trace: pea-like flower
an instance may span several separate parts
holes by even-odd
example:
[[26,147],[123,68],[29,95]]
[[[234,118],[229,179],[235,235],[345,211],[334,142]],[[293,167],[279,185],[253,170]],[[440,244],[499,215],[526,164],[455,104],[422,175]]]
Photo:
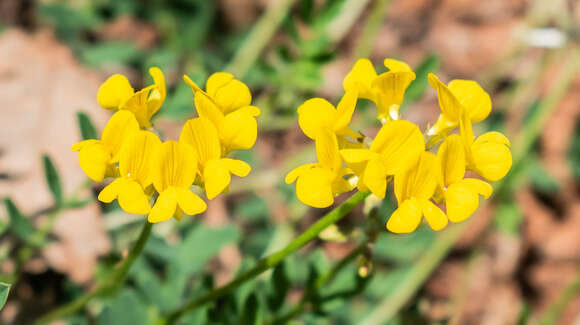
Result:
[[194,215],[205,211],[207,207],[205,202],[197,195],[190,191],[190,187],[194,181],[198,170],[197,168],[198,164],[194,150],[190,145],[171,140],[160,145],[154,156],[152,172],[152,182],[159,195],[148,217],[149,222],[154,223],[169,220],[172,216],[180,220],[183,212],[189,215]]
[[256,116],[260,115],[259,107],[251,106],[251,94],[247,86],[240,81],[235,79],[233,75],[223,72],[218,72],[209,77],[206,84],[206,91],[204,91],[188,77],[184,75],[184,80],[191,87],[194,94],[194,101],[198,116],[206,118],[212,122],[218,131],[220,142],[224,153],[226,154],[237,149],[250,149],[254,144],[257,137],[257,125]]
[[490,114],[492,107],[490,96],[482,88],[477,82],[469,80],[452,80],[447,87],[435,75],[430,73],[428,76],[428,81],[433,88],[437,91],[439,104],[441,112],[436,123],[428,130],[428,135],[433,136],[438,135],[443,137],[459,125],[462,110],[466,111],[471,123],[477,123],[483,121]]
[[424,216],[431,228],[435,230],[443,229],[448,224],[447,217],[443,211],[430,200],[434,193],[437,185],[436,170],[436,156],[432,153],[423,151],[417,163],[413,167],[396,174],[394,178],[394,187],[395,193],[398,203],[398,207],[389,218],[386,226],[389,231],[396,233],[409,233],[415,230],[419,225]]
[[417,126],[409,121],[401,120],[391,121],[384,124],[373,141],[369,149],[344,149],[339,151],[347,164],[356,164],[365,162],[366,164],[362,169],[359,181],[363,183],[371,192],[381,198],[385,197],[387,182],[387,176],[397,174],[415,165],[421,154],[425,150],[425,146],[422,134]]
[[161,107],[166,97],[166,87],[164,75],[160,69],[156,67],[151,67],[149,72],[155,83],[137,92],[136,93],[126,77],[120,74],[115,74],[108,78],[100,87],[98,91],[97,98],[99,105],[106,109],[115,110],[126,110],[133,113],[142,128],[147,128],[151,127],[150,119]]
[[119,177],[101,191],[97,199],[108,204],[117,198],[122,209],[128,213],[141,214],[148,214],[151,208],[146,190],[152,183],[151,174],[151,163],[157,150],[161,144],[159,138],[152,132],[141,130],[134,134],[131,138],[124,142],[120,152],[119,167]]
[[133,114],[127,111],[117,111],[110,119],[104,129],[100,140],[92,139],[82,141],[73,145],[71,150],[79,152],[78,159],[81,168],[89,178],[96,182],[100,182],[106,177],[115,177],[119,174],[115,164],[119,161],[119,155],[123,142],[139,130],[139,125]]
[[228,158],[222,158],[222,151],[219,140],[218,132],[214,125],[206,117],[200,117],[189,120],[185,123],[180,136],[180,142],[188,144],[192,146],[197,159],[199,175],[201,176],[201,181],[205,189],[208,198],[212,199],[221,193],[228,187],[231,180],[231,174],[242,177],[247,176],[252,168],[246,162],[239,160]]
[[306,101],[298,107],[298,123],[305,135],[314,140],[321,130],[332,130],[338,136],[348,136],[355,139],[360,136],[350,129],[349,125],[356,106],[359,91],[351,90],[346,92],[338,104],[336,108],[329,102],[325,99],[321,98],[313,98]]
[[389,120],[394,120],[398,119],[398,112],[403,101],[405,92],[409,85],[417,77],[409,66],[404,62],[389,58],[386,58],[383,64],[390,70],[378,76],[371,62],[367,59],[359,59],[345,78],[343,84],[345,91],[357,90],[361,98],[369,99],[377,104],[378,112],[378,119],[384,123]]
[[334,132],[326,129],[320,129],[315,140],[316,151],[318,163],[305,164],[294,169],[286,175],[285,182],[290,184],[296,181],[296,193],[299,200],[307,205],[318,208],[324,208],[333,204],[335,196],[352,190],[351,184],[343,178],[345,175],[350,173],[349,169],[343,167],[343,162],[339,153],[338,141]]
[[471,178],[464,178],[466,167],[466,161],[465,152],[461,137],[457,133],[447,137],[440,147],[437,153],[437,165],[441,170],[437,173],[438,179],[438,190],[445,202],[447,216],[451,222],[460,222],[468,218],[477,210],[479,203],[479,195],[482,195],[486,200],[492,193],[493,189],[490,184],[479,179]]

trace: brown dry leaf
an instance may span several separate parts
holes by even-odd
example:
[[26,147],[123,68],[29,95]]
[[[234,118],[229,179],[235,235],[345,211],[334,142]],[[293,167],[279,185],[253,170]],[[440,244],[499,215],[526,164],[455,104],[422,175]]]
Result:
[[[8,177],[0,181],[0,197],[10,196],[26,215],[51,207],[52,201],[43,174],[41,154],[46,153],[50,155],[59,171],[65,193],[70,193],[87,179],[77,164],[77,155],[69,147],[80,139],[75,113],[80,109],[85,110],[101,128],[109,114],[96,105],[96,93],[101,79],[98,74],[82,67],[77,63],[69,49],[55,41],[51,35],[45,34],[28,35],[18,30],[7,30],[0,37],[0,123],[0,172]],[[70,274],[76,281],[83,282],[90,280],[97,257],[109,249],[109,242],[96,205],[61,214],[53,231],[60,238],[61,256],[65,256],[65,262],[47,257],[49,264],[62,271]]]
[[128,16],[123,16],[104,26],[98,33],[98,34],[102,39],[112,41],[132,41],[138,46],[143,49],[149,49],[153,47],[158,39],[159,35],[153,25],[138,20],[134,17]]

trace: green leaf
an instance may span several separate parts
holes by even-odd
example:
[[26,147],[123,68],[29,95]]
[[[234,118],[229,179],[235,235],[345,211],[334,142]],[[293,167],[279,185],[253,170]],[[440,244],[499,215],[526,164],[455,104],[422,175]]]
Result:
[[0,282],[0,310],[2,310],[2,309],[5,304],[7,300],[11,285],[9,284]]
[[244,304],[244,306],[240,324],[249,325],[261,324],[261,314],[259,311],[259,301],[256,294],[252,293],[247,299]]
[[87,65],[98,68],[108,64],[126,64],[134,62],[144,54],[135,44],[126,42],[101,42],[93,46],[85,48],[81,55],[81,57]]
[[104,307],[98,318],[100,324],[132,325],[133,324],[148,324],[149,319],[148,318],[147,306],[137,294],[131,289],[124,289],[117,297]]
[[10,220],[10,229],[17,237],[25,242],[32,243],[35,230],[30,220],[25,217],[10,198],[5,198],[4,201]]
[[285,300],[286,296],[291,284],[286,271],[285,262],[281,262],[280,264],[275,267],[272,273],[271,281],[272,291],[268,298],[268,305],[271,311],[275,311],[279,310],[282,306]]
[[494,219],[496,227],[501,231],[508,234],[515,235],[519,233],[520,226],[523,219],[523,215],[517,204],[512,200],[506,200],[501,202],[496,209],[495,219]]
[[62,204],[63,198],[62,187],[60,179],[58,172],[51,159],[48,155],[44,154],[42,158],[43,160],[43,165],[45,177],[47,184],[55,202],[55,205],[58,206]]
[[93,139],[97,139],[97,132],[95,127],[90,118],[85,112],[81,111],[80,111],[76,113],[77,117],[77,120],[81,134],[82,139],[84,140]]
[[542,165],[538,159],[532,159],[529,164],[528,168],[530,179],[532,184],[535,189],[542,193],[550,194],[554,194],[559,192],[559,185],[557,181],[550,175]]
[[414,102],[423,96],[428,85],[427,77],[428,73],[434,73],[438,71],[440,66],[440,61],[438,56],[434,55],[429,55],[415,70],[416,75],[416,79],[410,84],[405,93],[405,104],[409,104]]

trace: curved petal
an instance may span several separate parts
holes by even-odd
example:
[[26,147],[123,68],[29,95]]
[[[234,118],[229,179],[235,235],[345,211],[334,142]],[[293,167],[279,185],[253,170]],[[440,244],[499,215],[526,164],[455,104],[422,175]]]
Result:
[[78,160],[81,168],[90,179],[96,182],[100,182],[104,179],[109,164],[111,160],[111,152],[100,142],[96,142],[85,146],[79,151]]
[[445,198],[447,214],[450,221],[455,222],[460,222],[468,218],[476,211],[479,204],[479,198],[476,192],[475,192],[468,186],[464,182],[460,181],[460,182],[450,185],[445,192]]
[[105,187],[101,191],[98,196],[98,200],[104,203],[110,203],[116,199],[117,199],[119,192],[119,186],[123,179],[119,178],[117,179],[116,179]]
[[183,75],[183,79],[185,83],[191,87],[194,94],[198,92],[203,92],[203,90],[191,79],[186,75]]
[[249,174],[251,170],[251,166],[247,163],[244,161],[235,159],[227,158],[223,158],[219,160],[221,160],[223,164],[227,167],[231,174],[233,174],[240,177],[245,177]]
[[147,110],[148,120],[160,109],[165,100],[166,96],[166,83],[164,75],[162,71],[157,67],[152,67],[149,69],[149,73],[152,77],[154,82],[154,87],[150,93],[148,99],[148,108]]
[[218,131],[210,120],[203,117],[190,119],[183,126],[179,139],[180,142],[188,144],[194,149],[201,171],[207,162],[211,160],[219,159],[221,155],[221,147],[219,139]]
[[234,80],[234,76],[230,73],[224,72],[216,72],[209,77],[206,82],[206,90],[209,96],[215,97],[218,90],[222,87],[229,83],[230,81]]
[[161,143],[157,135],[149,131],[140,130],[133,135],[132,137],[125,141],[121,149],[119,159],[119,168],[121,176],[129,177],[137,181],[144,187],[146,187],[151,184],[151,164],[154,154],[158,149]]
[[384,198],[386,193],[387,181],[386,179],[387,175],[381,162],[377,159],[372,159],[368,161],[368,162],[366,167],[364,171],[363,178],[364,185],[375,195],[381,198]]
[[119,109],[126,110],[132,112],[139,123],[140,127],[147,128],[151,127],[149,111],[149,104],[148,100],[149,94],[153,88],[152,85],[137,92],[124,103]]
[[383,62],[384,66],[390,70],[388,71],[397,72],[412,72],[412,70],[408,64],[402,61],[390,58],[386,58]]
[[403,101],[405,92],[409,85],[416,77],[414,72],[410,71],[391,71],[381,74],[373,81],[372,88],[376,90],[379,112],[379,119],[387,117],[388,112],[393,105],[400,106]]
[[212,160],[207,163],[203,172],[203,179],[205,187],[206,194],[208,199],[212,199],[216,197],[225,190],[230,183],[231,179],[230,172],[227,165],[220,160]]
[[120,149],[124,141],[129,138],[140,129],[137,121],[133,113],[125,110],[121,110],[113,114],[104,129],[101,138],[103,143],[111,154],[112,156],[112,162],[118,162]]
[[422,215],[422,209],[421,204],[415,198],[411,198],[404,201],[393,213],[388,220],[386,226],[388,230],[394,233],[408,233],[413,232],[417,228],[420,223]]
[[290,184],[294,182],[299,177],[308,170],[313,168],[319,164],[313,163],[309,163],[311,164],[307,164],[299,166],[293,169],[289,172],[288,173],[285,178],[285,182],[286,184]]
[[162,144],[157,151],[153,163],[152,180],[156,190],[160,193],[171,187],[189,187],[193,182],[197,173],[197,159],[192,147],[184,143],[171,140]]
[[343,159],[348,163],[359,163],[367,161],[373,157],[373,152],[367,149],[341,149],[340,153]]
[[178,205],[180,209],[184,212],[189,215],[194,215],[199,214],[205,211],[207,207],[206,203],[197,195],[192,192],[187,188],[176,188],[177,200]]
[[84,140],[74,144],[71,146],[71,150],[76,152],[80,152],[79,151],[86,146],[97,143],[100,143],[100,140],[92,139],[87,139],[89,140]]
[[512,156],[509,148],[502,144],[491,142],[487,142],[476,145],[474,144],[472,148],[473,156],[472,166],[469,167],[486,179],[492,181],[496,181],[502,179],[509,171],[512,165]]
[[334,124],[336,120],[337,112],[332,104],[326,100],[321,98],[313,98],[308,100],[298,107],[298,119],[299,125],[306,136],[314,140],[321,129],[334,130]]
[[222,140],[222,144],[226,149],[228,151],[239,149],[243,149],[243,150],[252,148],[257,138],[257,122],[255,117],[255,107],[251,106],[247,106],[226,115],[223,127],[220,132],[220,136]]
[[242,82],[235,79],[230,81],[221,87],[217,89],[214,98],[213,96],[215,102],[225,115],[235,111],[240,108],[250,105],[251,101],[251,93],[248,87]]
[[224,128],[224,115],[220,109],[216,104],[206,93],[202,91],[195,92],[194,99],[195,107],[199,117],[207,118],[212,122],[219,132]]
[[334,198],[332,186],[333,174],[328,170],[316,167],[306,171],[298,178],[296,186],[296,191],[298,199],[305,204],[317,208],[324,208],[334,204]]
[[447,118],[449,120],[455,123],[459,123],[462,107],[459,101],[446,85],[441,82],[434,74],[430,73],[428,75],[428,81],[432,87],[437,91],[438,100],[440,108],[442,112]]
[[375,69],[371,61],[367,59],[358,59],[349,73],[345,76],[343,83],[343,87],[346,92],[354,90],[357,91],[359,96],[366,99],[374,100],[374,94],[371,85],[373,81],[377,76]]
[[466,178],[461,181],[461,182],[468,188],[472,191],[483,196],[484,199],[488,199],[491,195],[493,192],[493,187],[488,183],[479,179],[470,178]]
[[315,140],[315,143],[317,158],[321,166],[330,170],[334,171],[338,171],[342,165],[342,160],[339,152],[338,143],[335,134],[327,130],[321,130],[318,134]]
[[148,197],[144,192],[143,187],[138,183],[130,179],[122,179],[118,186],[118,200],[119,204],[124,211],[129,213],[136,214],[147,214],[150,212],[151,208]]
[[495,131],[490,131],[492,132],[487,132],[483,134],[476,138],[475,142],[474,140],[474,145],[480,145],[484,143],[491,142],[499,144],[502,144],[508,147],[512,146],[508,138],[503,134],[499,132]]
[[432,202],[428,200],[421,201],[422,208],[422,212],[427,222],[433,230],[438,231],[446,227],[448,223],[448,219],[445,213],[437,206]]
[[449,84],[448,88],[459,102],[467,111],[472,123],[480,122],[489,116],[492,108],[492,105],[490,97],[477,82],[469,80],[452,80]]
[[439,180],[440,186],[446,186],[463,179],[465,172],[466,161],[464,148],[460,135],[454,134],[446,138],[439,148],[437,154],[439,165],[441,169],[441,173],[438,175],[442,178]]
[[156,223],[169,220],[173,216],[176,211],[177,207],[177,194],[175,188],[171,187],[166,190],[161,192],[152,208],[148,217],[148,221],[152,223]]
[[349,131],[348,126],[350,123],[356,107],[358,96],[358,91],[352,90],[345,93],[342,98],[338,104],[336,111],[337,112],[336,117],[334,128],[336,132],[344,133]]
[[97,95],[97,100],[99,105],[104,108],[113,110],[118,108],[133,95],[134,91],[127,78],[120,74],[114,74],[105,81],[99,88]]
[[388,175],[392,175],[400,172],[416,164],[421,154],[425,149],[424,139],[418,127],[414,124],[408,121],[400,120],[385,123],[373,141],[370,150],[380,154],[385,170]]
[[436,161],[436,157],[433,153],[424,151],[421,155],[418,163],[412,168],[403,173],[397,174],[395,176],[395,182],[400,179],[399,185],[395,185],[395,192],[398,199],[406,199],[410,197],[414,197],[420,200],[426,200],[432,197],[435,191],[437,185],[436,172],[437,168]]

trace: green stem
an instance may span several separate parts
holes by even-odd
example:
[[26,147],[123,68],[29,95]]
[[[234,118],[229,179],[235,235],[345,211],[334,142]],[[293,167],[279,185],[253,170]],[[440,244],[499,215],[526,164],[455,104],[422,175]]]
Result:
[[248,71],[275,33],[289,10],[296,0],[277,0],[271,2],[264,13],[253,27],[246,39],[235,54],[232,60],[225,70],[233,74],[238,78],[242,78]]
[[385,16],[387,12],[387,8],[391,0],[376,0],[358,41],[355,51],[355,58],[363,58],[369,56],[374,48],[376,38],[380,28],[384,25]]
[[114,272],[108,280],[96,286],[92,291],[88,292],[75,300],[48,313],[36,320],[35,325],[47,324],[55,320],[60,319],[83,308],[92,298],[115,292],[122,284],[126,277],[130,267],[134,261],[141,253],[150,235],[152,227],[152,224],[146,221],[142,229],[138,239],[130,251],[128,255]]
[[253,268],[243,273],[227,284],[221,287],[215,289],[197,298],[196,298],[170,313],[164,318],[160,319],[156,324],[171,324],[184,314],[216,299],[222,297],[246,282],[254,278],[277,265],[288,256],[292,254],[316,238],[324,229],[340,220],[367,197],[370,193],[357,192],[346,201],[328,213],[281,250],[260,260]]

